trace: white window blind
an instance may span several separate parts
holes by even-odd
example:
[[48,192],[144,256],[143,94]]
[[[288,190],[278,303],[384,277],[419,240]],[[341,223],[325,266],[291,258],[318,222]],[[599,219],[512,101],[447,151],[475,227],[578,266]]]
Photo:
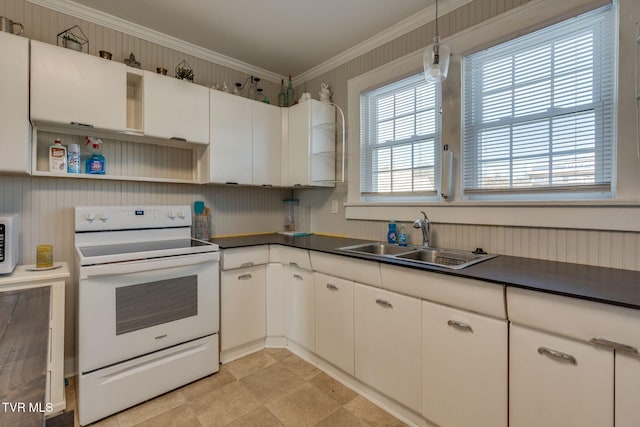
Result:
[[464,194],[518,193],[571,191],[575,193],[597,193],[610,195],[614,164],[613,160],[615,113],[614,95],[615,61],[615,26],[613,9],[611,5],[465,57],[463,61],[463,120]]
[[436,195],[439,182],[440,110],[440,86],[425,81],[422,73],[360,95],[361,97],[361,184],[360,189],[362,198],[372,200],[389,198],[431,196]]

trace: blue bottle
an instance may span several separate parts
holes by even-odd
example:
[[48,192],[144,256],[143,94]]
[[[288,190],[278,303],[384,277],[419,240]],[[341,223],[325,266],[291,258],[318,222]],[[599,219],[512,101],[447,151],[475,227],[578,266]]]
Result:
[[407,246],[407,240],[406,227],[403,225],[401,225],[400,228],[399,241],[398,239],[399,245],[400,246]]
[[90,174],[96,174],[105,175],[105,158],[100,152],[101,139],[95,138],[86,137],[87,145],[91,143],[93,150],[92,154],[85,160],[85,173]]
[[398,243],[397,227],[395,223],[389,223],[388,228],[388,232],[387,239],[388,243],[394,244]]

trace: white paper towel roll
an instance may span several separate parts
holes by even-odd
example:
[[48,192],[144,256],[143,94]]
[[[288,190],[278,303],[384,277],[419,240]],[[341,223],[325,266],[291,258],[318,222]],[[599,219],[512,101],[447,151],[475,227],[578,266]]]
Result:
[[441,194],[443,198],[447,199],[453,197],[453,152],[448,149],[448,145],[445,145],[442,155],[441,167]]

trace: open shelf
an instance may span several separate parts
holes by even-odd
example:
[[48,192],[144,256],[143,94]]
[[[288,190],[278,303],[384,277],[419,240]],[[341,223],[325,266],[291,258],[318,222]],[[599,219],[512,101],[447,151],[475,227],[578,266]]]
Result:
[[58,173],[49,172],[48,153],[48,148],[56,138],[60,138],[64,146],[68,148],[70,144],[78,144],[81,148],[81,168],[84,173],[84,161],[92,153],[91,148],[86,146],[84,136],[78,135],[63,134],[53,131],[35,130],[33,140],[33,154],[32,175],[39,176],[64,177],[74,179],[121,180],[134,181],[182,183],[199,183],[198,168],[198,159],[205,155],[205,148],[192,145],[175,146],[117,140],[102,138],[101,154],[105,155],[106,163],[106,175]]

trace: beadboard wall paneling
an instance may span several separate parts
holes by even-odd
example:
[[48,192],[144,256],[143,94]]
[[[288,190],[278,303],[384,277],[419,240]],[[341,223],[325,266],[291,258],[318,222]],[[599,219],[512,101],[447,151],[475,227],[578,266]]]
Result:
[[[213,84],[221,86],[225,81],[231,91],[234,87],[234,82],[244,82],[248,75],[241,72],[188,55],[94,23],[51,10],[24,0],[1,0],[0,5],[0,14],[24,25],[22,36],[55,45],[57,41],[56,34],[77,24],[84,31],[89,41],[89,54],[98,55],[100,50],[105,50],[111,52],[115,61],[122,62],[133,52],[143,69],[153,71],[158,67],[166,68],[170,76],[175,75],[174,69],[183,59],[194,69],[194,82],[209,87]],[[279,91],[279,84],[263,80],[260,85],[272,103],[277,103],[277,95]]]
[[[640,270],[640,233],[632,232],[614,232],[608,231],[519,227],[434,223],[431,228],[432,234],[431,246],[455,249],[470,250],[480,247],[490,253],[495,254],[525,257],[546,260],[631,270]],[[385,241],[388,229],[388,223],[379,221],[351,221],[348,222],[348,236],[375,241]],[[403,223],[406,227],[410,244],[422,245],[422,231],[413,228],[411,223]],[[422,216],[416,211],[416,218]]]
[[37,244],[47,244],[54,245],[54,261],[67,261],[72,269],[72,275],[66,291],[66,305],[71,308],[66,313],[65,358],[72,358],[75,353],[75,302],[78,284],[75,269],[74,234],[74,207],[81,205],[192,205],[195,200],[203,200],[212,211],[212,234],[234,234],[272,232],[282,229],[283,213],[281,200],[291,197],[291,190],[245,187],[215,186],[205,186],[193,184],[182,184],[99,180],[56,177],[0,176],[0,215],[14,213],[20,215],[21,227],[21,239],[20,264],[35,264]]

